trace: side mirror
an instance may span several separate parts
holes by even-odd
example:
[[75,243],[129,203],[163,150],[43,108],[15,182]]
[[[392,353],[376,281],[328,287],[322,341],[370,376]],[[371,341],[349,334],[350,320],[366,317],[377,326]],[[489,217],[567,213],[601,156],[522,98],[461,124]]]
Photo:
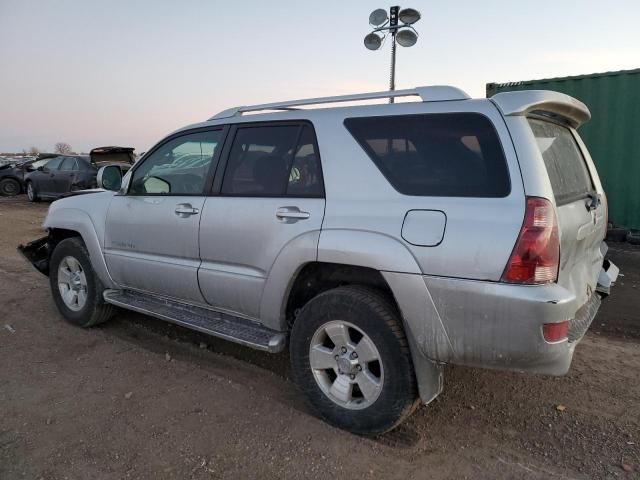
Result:
[[44,171],[44,166],[39,166],[38,168],[37,166],[37,171]]
[[122,171],[118,165],[109,165],[99,168],[97,175],[97,184],[98,188],[102,188],[107,190],[116,191],[120,189],[122,182]]

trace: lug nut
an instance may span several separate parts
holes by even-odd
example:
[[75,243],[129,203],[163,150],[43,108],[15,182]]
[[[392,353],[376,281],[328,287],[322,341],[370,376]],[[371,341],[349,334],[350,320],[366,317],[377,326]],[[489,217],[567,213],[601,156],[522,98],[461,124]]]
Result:
[[341,353],[343,353],[343,354],[347,352],[347,348],[343,346],[342,348],[341,346]]
[[351,381],[352,380],[356,379],[355,378],[355,375],[354,374],[350,374]]
[[359,371],[363,370],[362,369],[362,366],[361,365],[357,365],[356,369]]
[[339,359],[339,355],[335,355],[335,360],[338,360]]
[[352,358],[350,359],[354,359],[358,358],[358,354],[354,351],[355,352],[352,352],[350,356]]

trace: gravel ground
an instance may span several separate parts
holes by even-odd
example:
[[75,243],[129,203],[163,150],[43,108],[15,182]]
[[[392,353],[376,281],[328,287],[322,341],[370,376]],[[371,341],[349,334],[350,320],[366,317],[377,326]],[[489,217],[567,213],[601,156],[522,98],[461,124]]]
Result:
[[358,437],[329,426],[313,416],[289,378],[287,356],[263,354],[125,311],[101,327],[84,331],[66,324],[56,310],[48,290],[48,282],[16,254],[15,245],[37,237],[48,204],[28,204],[23,197],[0,201],[0,479],[72,479],[133,478],[137,479],[326,478],[524,478],[533,479],[640,478],[640,249],[612,244],[611,255],[624,274],[577,351],[570,374],[558,378],[452,367],[446,369],[444,393],[430,406],[420,408],[399,430],[375,439]]

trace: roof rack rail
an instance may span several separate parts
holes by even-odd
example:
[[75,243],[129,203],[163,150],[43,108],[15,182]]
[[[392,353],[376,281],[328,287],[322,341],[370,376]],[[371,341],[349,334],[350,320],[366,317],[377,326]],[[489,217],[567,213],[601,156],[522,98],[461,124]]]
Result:
[[294,110],[299,106],[368,100],[386,98],[391,98],[413,96],[419,96],[423,102],[440,101],[462,100],[470,98],[468,94],[462,90],[451,86],[424,86],[410,89],[376,92],[304,99],[255,105],[234,107],[220,112],[207,120],[213,120],[242,115],[243,113],[267,110]]

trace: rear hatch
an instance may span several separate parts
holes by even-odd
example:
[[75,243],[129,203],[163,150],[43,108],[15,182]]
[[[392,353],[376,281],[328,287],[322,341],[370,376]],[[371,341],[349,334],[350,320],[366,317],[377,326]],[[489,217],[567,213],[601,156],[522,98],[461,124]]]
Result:
[[558,274],[558,284],[566,288],[576,295],[580,306],[584,304],[595,289],[603,258],[599,247],[606,233],[606,203],[603,192],[598,190],[599,182],[595,168],[585,157],[587,153],[575,129],[542,116],[530,116],[527,120],[535,139],[546,169],[555,199],[560,237],[560,262]]

